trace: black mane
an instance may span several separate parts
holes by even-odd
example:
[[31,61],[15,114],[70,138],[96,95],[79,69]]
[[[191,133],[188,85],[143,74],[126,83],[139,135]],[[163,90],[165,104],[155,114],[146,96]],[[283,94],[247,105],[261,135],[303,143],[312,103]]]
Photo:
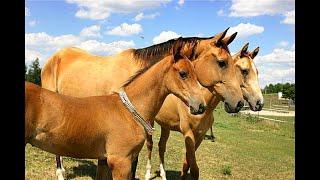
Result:
[[211,37],[204,38],[196,37],[188,37],[184,38],[180,37],[181,38],[172,39],[162,43],[154,45],[144,48],[136,49],[134,53],[134,55],[135,59],[139,59],[143,65],[148,66],[154,64],[159,61],[174,50],[181,49],[184,45],[188,44],[193,48],[192,51],[194,51],[197,44],[198,44],[199,40],[203,40],[213,38]]
[[[184,38],[180,37],[175,39],[172,39],[162,43],[153,45],[145,48],[135,49],[134,54],[134,58],[142,63],[143,67],[142,69],[138,71],[132,76],[128,79],[122,87],[125,87],[133,81],[138,77],[148,70],[148,69],[161,60],[167,55],[171,54],[175,52],[183,47],[187,44],[191,46],[192,48],[192,52],[189,58],[192,62],[193,58],[194,52],[199,41],[213,38],[214,36],[212,37],[206,37],[202,38],[198,37],[188,37]],[[227,46],[228,45],[223,44],[223,47],[229,52],[230,52]]]

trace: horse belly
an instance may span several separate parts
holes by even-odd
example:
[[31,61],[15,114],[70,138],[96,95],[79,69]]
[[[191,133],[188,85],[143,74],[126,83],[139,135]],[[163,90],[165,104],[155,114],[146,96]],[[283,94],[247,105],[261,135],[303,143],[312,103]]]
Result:
[[30,144],[45,151],[58,155],[76,158],[80,158],[93,159],[102,158],[105,156],[106,152],[105,147],[106,147],[104,142],[99,139],[81,140],[82,141],[76,140],[71,140],[62,136],[58,137],[53,135],[49,133],[40,133],[30,140]]

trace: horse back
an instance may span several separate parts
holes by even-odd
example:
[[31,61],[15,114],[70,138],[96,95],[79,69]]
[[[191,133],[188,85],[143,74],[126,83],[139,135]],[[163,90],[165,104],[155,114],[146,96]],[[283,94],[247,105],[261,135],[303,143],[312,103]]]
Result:
[[59,74],[63,73],[63,69],[67,69],[73,63],[75,63],[79,61],[84,61],[98,58],[102,58],[103,57],[95,56],[81,49],[74,47],[67,47],[58,51],[49,58],[44,65],[42,70],[41,73],[41,83],[43,88],[56,92],[58,92],[58,86]]

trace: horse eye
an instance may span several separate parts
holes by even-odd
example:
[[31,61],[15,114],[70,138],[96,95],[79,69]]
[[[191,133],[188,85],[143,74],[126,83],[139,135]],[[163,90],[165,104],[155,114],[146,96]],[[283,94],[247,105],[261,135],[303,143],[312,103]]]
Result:
[[248,74],[250,72],[246,69],[242,70],[241,71],[242,74],[245,78]]
[[182,79],[188,78],[187,77],[187,72],[183,71],[180,71],[179,74]]
[[224,61],[218,61],[218,64],[220,68],[225,68],[226,66],[226,62]]

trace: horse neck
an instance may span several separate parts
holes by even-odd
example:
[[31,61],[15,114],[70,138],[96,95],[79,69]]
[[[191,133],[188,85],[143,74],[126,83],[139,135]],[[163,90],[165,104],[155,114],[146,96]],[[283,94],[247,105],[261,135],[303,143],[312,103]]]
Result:
[[167,60],[162,60],[149,69],[128,85],[124,89],[128,97],[132,103],[136,108],[136,109],[143,118],[148,121],[152,121],[160,109],[166,97],[170,93],[164,85],[164,79],[165,73],[170,69],[170,64]]
[[[220,100],[218,96],[212,93],[206,93],[204,99],[205,97],[205,100],[207,104],[207,109],[208,111],[212,111],[214,108],[215,110],[215,108],[221,100]],[[207,87],[208,91],[213,92],[214,90],[214,86],[211,86]]]

